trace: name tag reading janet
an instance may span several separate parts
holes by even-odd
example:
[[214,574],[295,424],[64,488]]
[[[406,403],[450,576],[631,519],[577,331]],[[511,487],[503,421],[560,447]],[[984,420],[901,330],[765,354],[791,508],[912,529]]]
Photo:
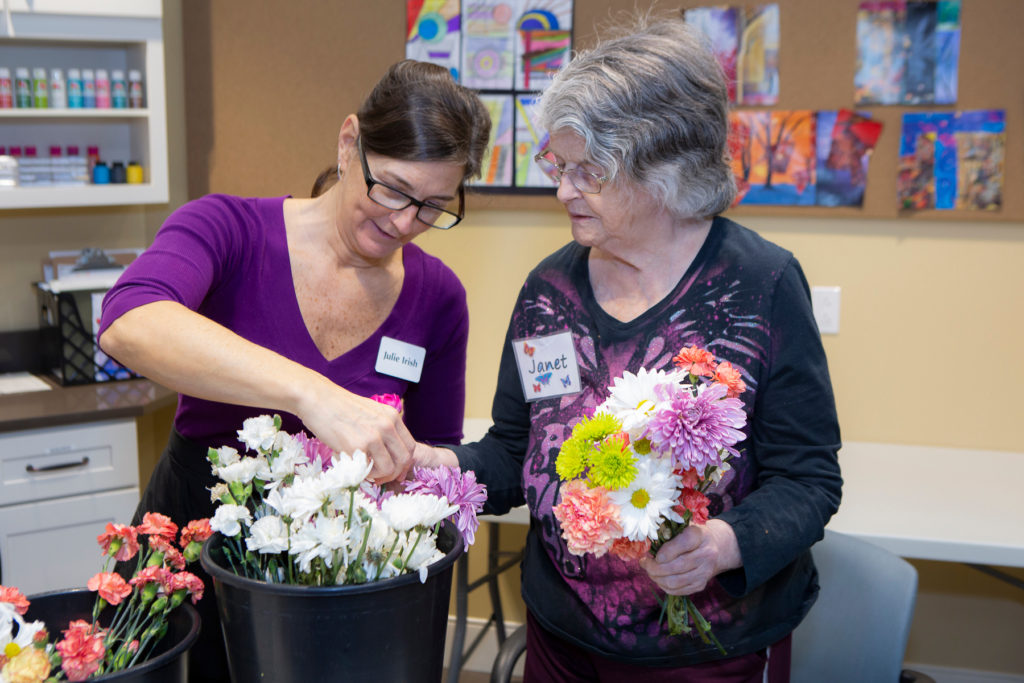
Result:
[[581,390],[577,358],[571,332],[567,331],[548,336],[517,340],[512,342],[518,369],[526,400],[531,401],[576,393]]
[[425,348],[385,336],[381,340],[376,362],[375,369],[379,373],[418,383],[420,379],[425,358]]

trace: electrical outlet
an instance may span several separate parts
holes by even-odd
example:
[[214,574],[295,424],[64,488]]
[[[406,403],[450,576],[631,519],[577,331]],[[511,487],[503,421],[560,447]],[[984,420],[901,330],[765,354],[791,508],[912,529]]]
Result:
[[838,334],[840,325],[840,286],[814,286],[811,291],[813,312],[820,334]]

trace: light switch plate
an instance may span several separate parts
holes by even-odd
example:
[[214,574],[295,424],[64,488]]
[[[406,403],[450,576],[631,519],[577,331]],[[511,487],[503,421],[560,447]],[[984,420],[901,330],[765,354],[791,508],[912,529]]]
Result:
[[840,286],[814,286],[811,291],[814,316],[821,334],[838,334],[840,326]]

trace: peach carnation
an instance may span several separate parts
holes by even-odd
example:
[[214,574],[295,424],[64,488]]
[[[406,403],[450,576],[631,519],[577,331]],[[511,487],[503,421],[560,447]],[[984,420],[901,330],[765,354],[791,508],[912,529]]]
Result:
[[563,537],[566,541],[570,552],[576,555],[591,553],[597,557],[604,555],[612,545],[613,540],[622,534],[618,507],[608,498],[607,491],[602,487],[589,488],[583,480],[572,480],[563,485],[561,491],[562,501],[552,509],[555,516],[561,524]]
[[649,554],[651,544],[650,539],[646,538],[639,541],[632,541],[625,537],[620,537],[613,542],[609,551],[611,554],[625,561],[638,561]]
[[87,588],[92,591],[97,592],[101,598],[111,605],[117,605],[125,598],[131,594],[132,589],[124,579],[116,573],[112,572],[99,572],[87,581]]
[[137,532],[143,534],[160,536],[169,538],[172,542],[177,535],[178,529],[177,525],[171,521],[169,517],[159,513],[147,512],[144,516],[141,524],[136,527]]
[[24,616],[30,604],[25,595],[17,588],[4,586],[0,585],[0,602],[4,602],[13,605],[16,613]]
[[65,638],[57,643],[55,647],[62,657],[61,667],[69,681],[82,681],[88,679],[99,667],[105,653],[103,641],[105,632],[89,623],[81,619],[70,622],[68,629],[64,631]]
[[109,555],[119,562],[128,560],[135,556],[139,549],[136,530],[130,526],[121,524],[107,523],[104,532],[97,537],[97,541],[105,554]]
[[728,387],[726,398],[736,398],[746,390],[746,385],[741,376],[741,374],[731,363],[724,361],[717,366],[714,376],[715,381],[722,383]]
[[714,355],[706,350],[695,345],[682,348],[677,355],[673,357],[673,362],[676,366],[690,374],[700,376],[713,377],[715,373],[715,362]]

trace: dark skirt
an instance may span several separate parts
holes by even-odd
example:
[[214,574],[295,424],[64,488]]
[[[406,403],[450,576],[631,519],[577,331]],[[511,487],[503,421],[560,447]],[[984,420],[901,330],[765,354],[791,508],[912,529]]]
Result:
[[[208,447],[193,443],[173,429],[166,446],[143,493],[132,522],[133,526],[139,524],[146,512],[158,512],[167,516],[180,528],[197,519],[212,517],[216,506],[211,502],[209,489],[220,481],[211,473],[210,464],[206,458]],[[189,683],[224,683],[230,680],[212,580],[197,561],[187,568],[202,580],[205,587],[204,596],[195,607],[202,619],[199,637],[189,653]]]

